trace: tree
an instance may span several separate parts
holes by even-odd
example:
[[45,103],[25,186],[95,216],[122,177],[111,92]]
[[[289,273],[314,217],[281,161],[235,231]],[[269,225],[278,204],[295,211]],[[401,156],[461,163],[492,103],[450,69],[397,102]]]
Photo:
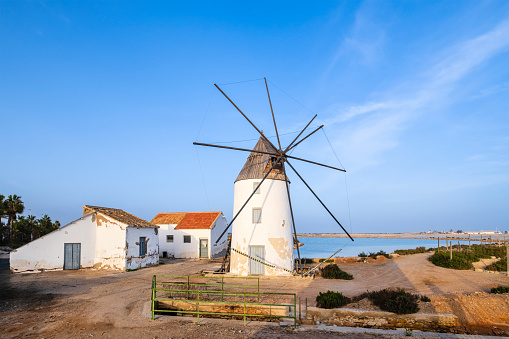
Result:
[[11,237],[13,233],[13,223],[16,219],[18,214],[23,213],[24,209],[24,204],[22,201],[20,196],[14,195],[10,195],[4,202],[4,206],[8,220],[9,229],[7,239],[8,244],[11,240]]
[[5,204],[4,200],[5,196],[0,194],[0,244],[3,244],[4,242],[4,233],[6,233],[6,231],[4,228],[5,225],[4,224],[2,220],[4,218],[6,218]]

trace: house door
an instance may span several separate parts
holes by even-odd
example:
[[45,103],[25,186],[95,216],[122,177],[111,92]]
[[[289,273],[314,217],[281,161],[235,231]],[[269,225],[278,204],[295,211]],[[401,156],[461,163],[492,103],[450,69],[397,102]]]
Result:
[[[265,273],[265,265],[257,261],[250,259],[249,260],[249,268],[250,274],[255,275],[264,275]],[[263,246],[249,246],[249,252],[250,257],[251,257],[258,260],[265,261],[265,247]]]
[[80,269],[81,244],[82,243],[64,243],[64,270],[69,270]]
[[208,239],[200,239],[200,252],[199,254],[200,258],[208,258]]

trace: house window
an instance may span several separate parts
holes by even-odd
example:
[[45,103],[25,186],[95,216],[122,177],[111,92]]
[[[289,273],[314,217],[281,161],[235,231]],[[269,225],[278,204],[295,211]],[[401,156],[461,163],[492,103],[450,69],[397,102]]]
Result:
[[191,243],[191,236],[189,235],[184,235],[183,237],[184,243]]
[[260,208],[253,208],[252,211],[252,222],[255,223],[261,223],[262,221],[262,209]]
[[174,239],[173,241],[173,235],[167,235],[166,238],[166,242],[171,243],[173,243]]
[[256,189],[260,183],[261,182],[254,182],[253,185],[253,190],[255,193],[256,194],[260,194],[261,187],[257,189]]
[[145,256],[146,254],[146,237],[140,237],[139,240],[139,256]]

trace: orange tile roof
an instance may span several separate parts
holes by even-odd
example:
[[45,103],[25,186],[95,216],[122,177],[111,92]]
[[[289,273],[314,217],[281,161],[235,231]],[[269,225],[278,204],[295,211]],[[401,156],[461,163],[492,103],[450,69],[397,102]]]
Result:
[[186,213],[159,213],[152,219],[151,223],[160,225],[163,224],[178,224],[184,217]]
[[151,223],[160,225],[163,224],[177,224],[176,229],[210,229],[213,225],[222,212],[220,210],[215,212],[198,212],[176,213],[159,213],[152,219]]
[[185,214],[184,218],[179,222],[175,229],[210,229],[214,223],[221,213],[222,212],[191,212]]

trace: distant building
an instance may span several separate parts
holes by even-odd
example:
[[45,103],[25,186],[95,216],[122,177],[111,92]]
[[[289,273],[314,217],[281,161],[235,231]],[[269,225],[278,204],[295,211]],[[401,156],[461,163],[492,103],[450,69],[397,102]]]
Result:
[[216,245],[219,236],[226,228],[228,224],[222,212],[198,212],[176,213],[159,213],[152,219],[151,223],[160,226],[159,233],[160,256],[164,256],[178,258],[217,258],[225,255],[227,246],[227,234],[224,235]]
[[158,264],[159,239],[157,226],[124,211],[119,209],[84,205],[82,217],[11,252],[10,257],[10,266],[12,272],[37,272],[51,270],[90,268],[100,269],[105,268],[120,270],[135,269]]

